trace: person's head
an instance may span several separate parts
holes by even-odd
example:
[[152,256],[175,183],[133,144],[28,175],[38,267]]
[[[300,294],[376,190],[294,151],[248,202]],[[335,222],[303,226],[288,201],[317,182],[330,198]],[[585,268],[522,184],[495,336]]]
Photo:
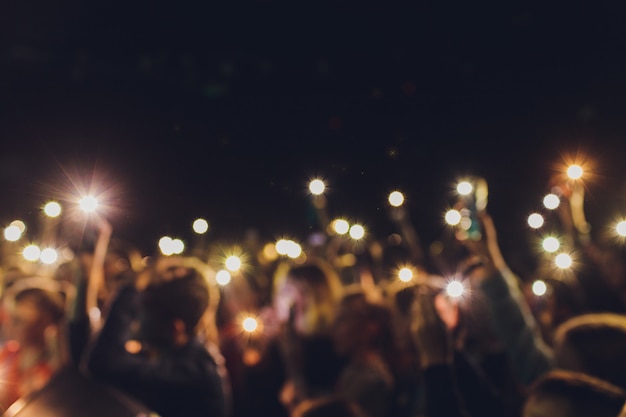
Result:
[[605,313],[603,314],[589,314],[573,318],[565,322],[557,329],[554,340],[555,360],[557,367],[568,370],[582,372],[605,380],[626,389],[626,316]]
[[329,267],[318,262],[309,264],[291,267],[282,279],[275,284],[274,304],[280,321],[286,321],[290,314],[294,315],[293,319],[297,332],[304,334],[312,334],[327,331],[333,323],[340,286],[337,276]]
[[308,400],[301,403],[292,413],[292,417],[365,417],[365,415],[358,405],[352,402],[338,398],[331,397],[314,400]]
[[11,313],[11,337],[23,346],[43,347],[45,343],[45,332],[51,326],[58,326],[61,322],[64,316],[63,298],[58,294],[41,288],[29,288],[18,291],[14,297],[13,307]]
[[393,344],[393,338],[391,312],[386,306],[369,302],[363,293],[355,292],[344,297],[340,305],[333,329],[333,343],[338,354],[345,355],[350,355],[362,350],[376,350],[384,355],[388,354]]
[[156,346],[164,348],[182,345],[197,334],[199,321],[205,313],[209,305],[209,289],[205,278],[198,269],[180,265],[172,265],[163,270],[153,271],[156,275],[151,283],[143,290],[141,300],[141,335],[143,340]]
[[624,406],[626,395],[623,390],[605,381],[580,373],[561,371],[554,371],[538,380],[530,389],[523,411],[523,417],[617,417]]

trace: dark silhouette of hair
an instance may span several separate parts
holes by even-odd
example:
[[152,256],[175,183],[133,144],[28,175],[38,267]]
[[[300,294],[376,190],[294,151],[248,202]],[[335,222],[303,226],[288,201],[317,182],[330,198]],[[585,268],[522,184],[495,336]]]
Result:
[[292,417],[365,417],[365,415],[359,407],[355,403],[335,397],[329,397],[311,401],[306,401],[296,408]]
[[44,312],[49,317],[52,322],[56,324],[60,323],[64,316],[64,310],[63,301],[61,295],[52,293],[49,291],[39,288],[28,288],[18,292],[14,298],[16,304],[23,301],[29,301],[36,305],[38,309]]

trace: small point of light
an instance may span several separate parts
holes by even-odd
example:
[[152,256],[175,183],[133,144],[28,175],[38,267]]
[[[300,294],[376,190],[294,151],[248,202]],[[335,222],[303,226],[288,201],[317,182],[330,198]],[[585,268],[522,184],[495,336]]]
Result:
[[576,164],[572,165],[570,165],[567,169],[567,174],[569,178],[575,180],[580,179],[583,175],[583,170],[581,166]]
[[80,199],[79,204],[80,209],[85,212],[88,213],[94,212],[97,208],[98,206],[98,202],[96,198],[92,196],[87,196]]
[[326,186],[324,182],[320,179],[313,179],[309,184],[309,191],[314,195],[318,196],[324,193]]
[[180,254],[184,251],[185,247],[184,242],[180,239],[173,239],[171,245],[171,247],[173,254]]
[[51,202],[46,203],[43,210],[46,216],[47,216],[52,218],[57,217],[61,214],[62,209],[60,204],[59,203],[54,201],[49,201]]
[[41,251],[40,258],[41,262],[45,264],[52,264],[56,262],[58,258],[58,255],[56,250],[52,248],[46,248]]
[[399,191],[394,191],[389,194],[388,199],[390,205],[394,207],[399,207],[403,205],[405,198],[403,194]]
[[251,333],[256,331],[258,327],[258,322],[255,318],[251,317],[248,317],[243,320],[242,325],[243,328],[246,332]]
[[365,230],[364,227],[358,224],[357,224],[350,226],[349,233],[350,237],[355,240],[358,240],[363,238],[365,234]]
[[29,245],[24,248],[22,252],[22,256],[23,256],[25,260],[32,262],[39,260],[41,254],[41,250],[38,246],[33,244],[34,245]]
[[560,242],[554,237],[546,237],[542,242],[542,246],[545,251],[551,253],[556,252],[560,247]]
[[555,259],[555,263],[557,267],[562,269],[566,269],[572,266],[573,261],[570,255],[569,255],[565,253],[560,253],[562,254],[557,255]]
[[13,242],[17,241],[21,238],[22,234],[20,228],[14,225],[10,225],[4,229],[4,236],[7,241],[9,241]]
[[542,227],[544,223],[544,219],[542,215],[537,213],[532,213],[534,214],[529,215],[528,220],[527,219],[528,225],[532,228],[537,229]]
[[469,195],[473,190],[473,186],[470,182],[464,181],[463,181],[458,184],[456,189],[457,191],[460,195]]
[[541,280],[537,280],[533,282],[532,287],[532,292],[537,296],[542,296],[546,294],[547,290],[547,286],[545,282]]
[[548,209],[552,210],[558,208],[560,204],[560,200],[558,196],[554,194],[549,194],[544,197],[543,202],[544,206]]
[[458,298],[464,295],[465,289],[462,282],[454,280],[448,283],[446,287],[446,291],[447,295],[453,298]]
[[453,209],[449,210],[445,213],[445,220],[447,224],[453,226],[458,225],[461,221],[462,217],[460,212],[458,210]]
[[234,272],[238,271],[241,267],[241,259],[237,256],[233,255],[231,256],[230,256],[226,259],[225,264],[226,267],[229,271]]
[[229,272],[225,270],[221,270],[217,272],[216,277],[216,281],[219,285],[224,286],[230,283],[231,279],[231,276]]
[[333,221],[332,225],[333,229],[336,233],[340,235],[344,235],[349,232],[350,226],[348,222],[346,220],[342,219],[337,219]]
[[619,236],[624,237],[626,237],[626,220],[625,220],[618,222],[615,227],[616,232]]
[[412,280],[413,276],[413,272],[410,268],[406,267],[403,268],[398,271],[398,278],[403,282],[408,282]]
[[174,254],[173,240],[170,236],[165,236],[159,239],[158,245],[160,249],[162,254],[166,256],[169,256]]
[[192,226],[195,233],[199,234],[203,234],[207,232],[209,227],[208,223],[205,219],[199,218],[193,222],[193,226]]

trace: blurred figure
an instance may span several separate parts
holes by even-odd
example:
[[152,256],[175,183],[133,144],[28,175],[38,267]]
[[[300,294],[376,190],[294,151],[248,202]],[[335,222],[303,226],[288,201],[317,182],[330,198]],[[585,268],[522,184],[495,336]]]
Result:
[[620,389],[604,381],[582,374],[572,372],[554,371],[541,378],[531,386],[528,397],[524,407],[523,417],[618,417],[626,401],[626,394]]
[[334,397],[329,397],[311,401],[304,401],[296,408],[292,414],[292,417],[366,417],[366,415],[357,404],[341,399]]
[[8,311],[10,320],[8,331],[9,341],[5,343],[0,352],[0,405],[4,410],[17,400],[43,387],[63,363],[62,349],[60,344],[59,331],[64,315],[64,302],[59,293],[46,289],[17,283],[6,296],[9,304]]
[[348,356],[348,364],[341,374],[337,386],[337,394],[346,399],[358,403],[370,417],[381,417],[390,415],[392,407],[392,397],[394,385],[394,380],[389,361],[394,353],[391,314],[385,306],[373,304],[367,301],[363,293],[355,293],[348,295],[342,300],[333,330],[333,340],[336,351],[340,354]]
[[[172,259],[164,265],[157,265],[141,274],[135,284],[123,287],[112,304],[108,317],[91,353],[88,363],[89,369],[95,377],[116,387],[140,400],[163,417],[180,416],[225,416],[223,390],[215,361],[198,338],[198,326],[209,305],[209,290],[204,276],[196,269]],[[141,350],[131,344],[133,320],[138,320]]]

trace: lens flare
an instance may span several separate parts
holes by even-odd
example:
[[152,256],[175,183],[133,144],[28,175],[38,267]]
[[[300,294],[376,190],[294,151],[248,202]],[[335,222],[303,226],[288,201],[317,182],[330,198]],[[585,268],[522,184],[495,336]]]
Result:
[[565,253],[560,253],[562,254],[557,255],[555,259],[555,263],[558,268],[562,269],[566,269],[571,267],[573,263],[573,261],[570,255]]
[[10,225],[4,229],[4,236],[7,241],[9,241],[13,242],[17,241],[21,238],[22,234],[20,228],[14,225]]
[[313,179],[309,184],[309,191],[314,195],[318,196],[323,194],[325,190],[326,186],[324,182],[320,179]]
[[87,196],[82,198],[79,200],[79,206],[82,211],[86,213],[91,213],[95,211],[98,207],[98,201],[95,197],[91,196]]
[[463,181],[458,184],[456,189],[459,195],[467,195],[471,194],[473,190],[473,186],[470,182],[464,181]]
[[226,267],[229,271],[234,272],[238,271],[241,267],[242,263],[240,258],[237,256],[234,255],[230,256],[226,259],[225,264]]
[[582,167],[580,165],[575,164],[571,165],[567,168],[567,174],[569,178],[575,180],[580,179],[583,175],[584,172]]
[[560,200],[558,196],[554,194],[549,194],[544,197],[543,202],[544,206],[548,209],[553,210],[559,207],[560,203]]
[[56,250],[52,248],[46,248],[41,251],[40,258],[41,262],[45,264],[52,264],[56,262],[58,258],[58,254]]
[[54,201],[50,201],[44,206],[43,210],[46,216],[53,218],[58,217],[61,213],[62,209],[60,204],[59,203]]
[[543,249],[547,252],[552,253],[556,252],[560,247],[560,243],[559,240],[554,237],[547,237],[542,241],[542,245]]
[[350,226],[348,222],[346,220],[342,219],[337,219],[333,221],[332,225],[333,229],[336,233],[340,235],[344,235],[349,232]]
[[350,237],[355,240],[359,240],[363,238],[365,234],[365,230],[364,227],[358,224],[357,224],[350,226],[349,233]]
[[219,285],[224,286],[230,283],[231,279],[231,277],[230,273],[226,270],[221,270],[217,272],[216,277],[216,281]]
[[399,207],[403,205],[405,198],[403,194],[399,191],[394,191],[389,194],[388,199],[390,205],[394,207]]
[[445,214],[445,220],[448,225],[454,226],[458,225],[461,221],[462,217],[460,212],[458,210],[450,209],[452,210],[448,210]]
[[529,216],[527,221],[529,226],[534,229],[538,229],[542,227],[544,223],[544,219],[542,215],[538,213],[533,213]]
[[243,320],[242,325],[243,330],[249,333],[253,333],[254,332],[258,329],[259,325],[257,319],[256,319],[252,317],[248,317]]
[[618,235],[622,237],[626,237],[626,220],[621,220],[623,221],[618,222],[615,227],[615,230]]
[[463,283],[459,281],[453,280],[448,283],[446,287],[446,294],[452,298],[458,298],[464,295],[465,291],[465,289]]
[[398,278],[403,282],[408,282],[412,280],[413,276],[413,272],[410,268],[406,267],[404,267],[398,271]]
[[545,282],[541,280],[537,280],[533,282],[532,287],[532,291],[534,295],[538,296],[542,296],[546,294],[547,290],[547,286]]
[[41,253],[41,249],[36,245],[32,244],[25,247],[22,252],[22,255],[25,260],[32,262],[39,260]]
[[205,219],[199,218],[194,221],[192,226],[195,233],[200,234],[205,234],[208,230],[209,226],[208,222]]

